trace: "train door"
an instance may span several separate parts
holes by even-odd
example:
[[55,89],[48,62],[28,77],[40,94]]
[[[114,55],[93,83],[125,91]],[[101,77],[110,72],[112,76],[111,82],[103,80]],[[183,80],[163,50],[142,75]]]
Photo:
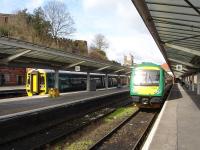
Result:
[[33,94],[31,90],[31,73],[27,73],[26,82],[26,88],[27,94],[28,96],[32,96]]
[[32,84],[31,83],[32,86],[32,90],[33,94],[38,94],[39,93],[39,89],[38,78],[38,72],[36,73],[31,74]]
[[39,80],[38,78],[39,82],[38,81],[39,85],[38,85],[40,89],[39,88],[40,93],[38,94],[43,95],[45,95],[47,92],[46,77],[46,74],[44,73],[39,73]]

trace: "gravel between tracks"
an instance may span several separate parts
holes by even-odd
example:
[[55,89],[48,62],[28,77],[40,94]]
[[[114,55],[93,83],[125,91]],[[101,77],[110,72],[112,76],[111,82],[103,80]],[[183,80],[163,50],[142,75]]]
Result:
[[[85,150],[96,142],[118,124],[128,117],[137,110],[137,109],[138,108],[130,106],[128,112],[127,110],[125,111],[124,110],[120,111],[120,112],[116,114],[115,112],[109,116],[98,121],[88,126],[81,131],[73,135],[68,137],[65,139],[54,145],[52,145],[48,148],[46,149],[50,149],[52,150],[56,149],[75,150]],[[123,111],[124,111],[123,115],[122,113]]]
[[146,112],[139,112],[136,116],[126,123],[125,126],[124,126],[115,133],[114,134],[111,138],[104,142],[99,149],[102,150],[129,150],[133,148],[137,141],[144,132],[149,124],[153,118],[154,117],[154,113]]

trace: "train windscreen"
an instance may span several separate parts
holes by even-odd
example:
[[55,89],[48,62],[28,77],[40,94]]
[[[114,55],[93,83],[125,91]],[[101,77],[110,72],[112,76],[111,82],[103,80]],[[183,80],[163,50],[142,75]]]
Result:
[[133,80],[133,84],[136,86],[157,86],[159,85],[160,71],[158,70],[136,70],[134,76]]

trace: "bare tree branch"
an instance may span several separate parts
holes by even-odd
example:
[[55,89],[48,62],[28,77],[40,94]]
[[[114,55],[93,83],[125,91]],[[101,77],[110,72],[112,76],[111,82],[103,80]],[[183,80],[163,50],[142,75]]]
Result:
[[44,7],[44,9],[46,20],[48,20],[49,21],[51,26],[51,30],[50,32],[54,38],[60,37],[64,37],[69,36],[73,33],[75,32],[74,24],[75,24],[73,19],[70,15],[70,14],[67,10],[67,8],[65,4],[63,2],[55,0],[50,0],[52,1],[48,1]]
[[92,42],[92,47],[97,49],[100,50],[104,50],[108,48],[109,46],[108,40],[106,39],[104,35],[100,34],[97,34]]

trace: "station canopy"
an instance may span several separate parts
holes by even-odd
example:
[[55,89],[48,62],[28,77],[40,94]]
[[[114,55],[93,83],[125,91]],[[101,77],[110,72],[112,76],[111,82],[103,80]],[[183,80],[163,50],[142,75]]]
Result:
[[[192,74],[199,71],[200,65],[200,0],[132,0],[132,1],[142,18],[158,46],[166,61],[170,66],[171,69],[176,76],[183,76],[187,75]],[[175,66],[181,66],[179,69]]]
[[80,66],[80,71],[83,72],[92,72],[103,73],[122,74],[126,74],[130,73],[130,67],[121,66],[120,64],[116,64],[109,61],[102,61],[93,59],[89,57],[79,55],[67,52],[63,50],[50,48],[23,41],[15,39],[3,37],[0,37],[0,66],[21,67],[31,68],[52,69],[75,71],[75,66]]

